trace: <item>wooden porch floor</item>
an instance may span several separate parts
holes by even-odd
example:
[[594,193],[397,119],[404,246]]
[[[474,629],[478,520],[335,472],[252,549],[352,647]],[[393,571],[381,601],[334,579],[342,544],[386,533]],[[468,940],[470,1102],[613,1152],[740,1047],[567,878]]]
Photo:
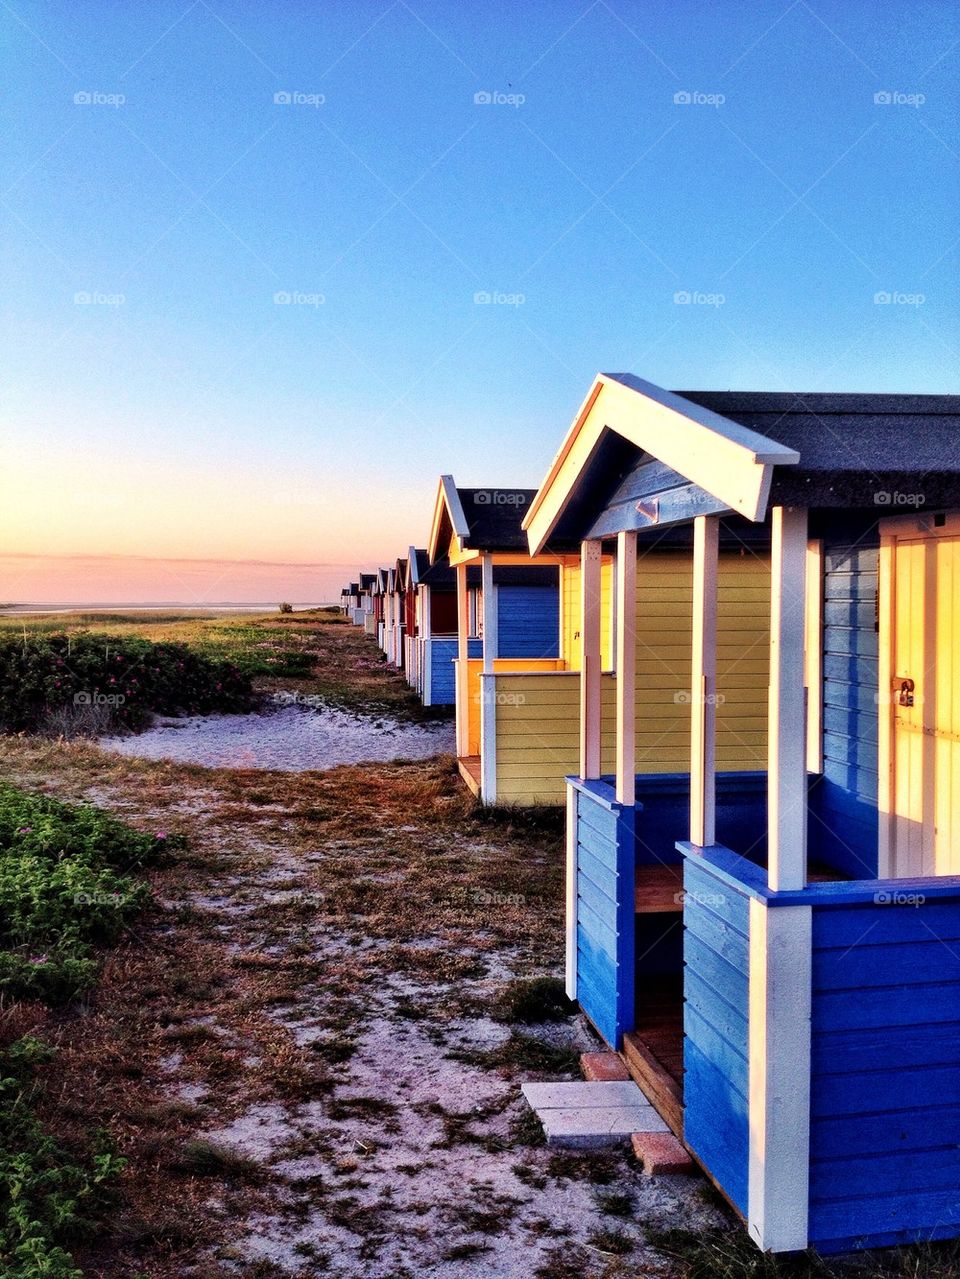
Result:
[[481,787],[480,756],[468,756],[466,757],[458,757],[458,765],[460,773],[467,785],[474,795],[479,795]]
[[683,1000],[682,975],[648,978],[637,995],[637,1024],[635,1030],[624,1035],[622,1055],[630,1073],[656,1110],[679,1139],[683,1138]]

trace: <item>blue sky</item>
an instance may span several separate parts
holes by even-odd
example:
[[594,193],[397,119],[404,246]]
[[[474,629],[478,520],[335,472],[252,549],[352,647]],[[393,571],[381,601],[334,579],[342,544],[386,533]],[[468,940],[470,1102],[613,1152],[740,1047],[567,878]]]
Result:
[[537,484],[597,369],[628,369],[667,387],[958,392],[960,10],[954,3],[844,0],[461,4],[443,0],[320,4],[225,1],[86,5],[16,1],[0,10],[6,60],[3,321],[6,481],[0,532],[7,549],[29,555],[103,554],[372,563],[425,538],[437,474],[451,470],[461,483]]

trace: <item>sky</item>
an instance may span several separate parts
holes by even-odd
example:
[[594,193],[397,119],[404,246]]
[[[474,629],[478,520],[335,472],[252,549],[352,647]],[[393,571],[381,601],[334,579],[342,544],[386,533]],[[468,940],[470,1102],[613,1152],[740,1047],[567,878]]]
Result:
[[438,475],[449,472],[463,485],[537,486],[597,371],[627,370],[668,388],[960,392],[960,74],[960,7],[952,0],[577,0],[372,0],[368,3],[224,0],[72,3],[6,0],[0,9],[4,69],[0,468],[0,601],[193,601],[333,598],[353,569],[391,561],[427,536]]

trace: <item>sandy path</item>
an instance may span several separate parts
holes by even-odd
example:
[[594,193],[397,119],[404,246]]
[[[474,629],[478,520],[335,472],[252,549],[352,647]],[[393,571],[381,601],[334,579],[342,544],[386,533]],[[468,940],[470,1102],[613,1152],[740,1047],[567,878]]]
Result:
[[408,724],[385,718],[362,717],[329,707],[315,708],[293,704],[272,707],[250,714],[221,714],[183,718],[162,718],[142,734],[101,738],[99,746],[129,757],[164,759],[213,767],[256,768],[288,771],[321,770],[344,764],[401,759],[421,759],[454,751],[454,727],[450,721],[433,724]]

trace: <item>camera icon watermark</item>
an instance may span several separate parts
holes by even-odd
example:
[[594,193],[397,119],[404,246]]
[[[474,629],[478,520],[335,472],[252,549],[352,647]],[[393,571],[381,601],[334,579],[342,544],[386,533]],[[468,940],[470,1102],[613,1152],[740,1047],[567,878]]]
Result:
[[905,93],[901,91],[888,90],[875,92],[872,97],[875,105],[907,106],[916,109],[923,105],[927,99],[923,93]]
[[918,307],[925,303],[926,297],[923,293],[880,290],[873,295],[874,305],[897,305]]
[[81,690],[74,694],[73,702],[74,706],[119,707],[125,704],[126,698],[124,694],[116,693],[101,693],[98,689],[91,690]]
[[473,94],[473,105],[509,106],[517,109],[526,102],[526,96],[522,94],[506,93],[496,90],[491,91],[479,91]]
[[125,104],[126,96],[121,93],[105,93],[98,91],[78,91],[72,96],[74,105],[95,106],[106,106],[116,109]]
[[692,705],[695,701],[699,704],[707,706],[723,706],[727,700],[726,695],[719,693],[700,694],[695,698],[691,690],[678,690],[673,695],[673,702],[677,705]]
[[495,305],[516,307],[524,304],[526,300],[526,295],[518,292],[505,292],[481,290],[473,293],[473,301],[475,305]]
[[882,506],[918,508],[926,504],[926,495],[918,492],[912,493],[904,493],[897,490],[878,490],[873,493],[873,501],[876,506]]
[[325,104],[326,96],[321,93],[310,93],[299,91],[278,91],[273,94],[273,104],[278,105],[310,106],[316,109]]
[[699,91],[678,91],[673,94],[672,100],[674,105],[710,106],[716,109],[725,104],[726,96],[721,93],[706,93]]
[[693,290],[678,290],[673,293],[673,301],[674,305],[708,306],[716,308],[724,305],[726,301],[725,295],[721,293],[705,292]]
[[520,491],[495,490],[477,490],[474,494],[473,500],[475,505],[488,505],[492,506],[517,507],[524,506],[527,501],[527,495]]
[[884,889],[875,893],[873,897],[874,904],[881,905],[906,906],[921,907],[927,900],[923,893],[903,891],[896,889]]
[[125,304],[126,298],[123,293],[107,293],[96,291],[78,291],[73,296],[74,305],[95,306],[121,306]]
[[282,290],[273,293],[273,301],[274,305],[291,306],[311,306],[315,308],[324,305],[326,301],[325,295],[321,293]]

